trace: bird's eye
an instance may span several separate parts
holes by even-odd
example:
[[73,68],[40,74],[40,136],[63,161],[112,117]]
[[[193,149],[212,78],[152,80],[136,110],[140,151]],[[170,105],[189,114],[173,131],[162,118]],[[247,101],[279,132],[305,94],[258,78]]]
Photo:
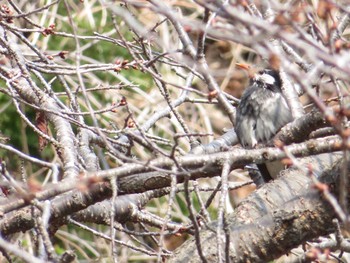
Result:
[[259,74],[261,75],[265,73],[264,70],[259,70],[258,73]]

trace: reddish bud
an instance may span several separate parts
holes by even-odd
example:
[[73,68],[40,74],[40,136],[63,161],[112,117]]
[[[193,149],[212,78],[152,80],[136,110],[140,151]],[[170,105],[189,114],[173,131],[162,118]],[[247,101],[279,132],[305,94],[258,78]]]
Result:
[[70,52],[67,51],[61,51],[58,55],[63,59],[65,59],[67,54]]
[[134,128],[136,126],[134,121],[130,119],[127,124],[127,127],[130,128]]
[[214,91],[210,91],[207,96],[208,96],[208,100],[211,101],[212,101],[212,99],[216,98],[218,93],[216,90],[212,90]]
[[293,163],[292,159],[288,158],[285,158],[281,160],[281,163],[284,165],[289,166],[293,165]]
[[281,140],[277,139],[275,140],[274,141],[274,145],[278,148],[282,150],[284,146],[284,144]]
[[188,25],[185,25],[184,28],[185,32],[191,32],[192,31],[192,27]]
[[337,39],[334,44],[336,54],[337,53],[339,53],[342,48],[344,43],[341,39]]
[[119,104],[121,106],[123,106],[127,104],[126,98],[123,96]]

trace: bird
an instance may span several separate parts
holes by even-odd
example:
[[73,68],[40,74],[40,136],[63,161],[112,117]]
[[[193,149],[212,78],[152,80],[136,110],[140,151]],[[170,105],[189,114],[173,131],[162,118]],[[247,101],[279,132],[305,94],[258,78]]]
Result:
[[[266,143],[284,126],[293,120],[291,111],[281,89],[282,82],[278,71],[270,68],[265,68],[253,74],[247,87],[242,95],[236,111],[235,130],[238,139],[241,145],[245,148],[251,149],[256,147],[260,143]],[[264,164],[258,165],[258,167],[265,182],[266,182],[272,179],[268,167]],[[239,67],[244,68],[243,64],[238,64]]]

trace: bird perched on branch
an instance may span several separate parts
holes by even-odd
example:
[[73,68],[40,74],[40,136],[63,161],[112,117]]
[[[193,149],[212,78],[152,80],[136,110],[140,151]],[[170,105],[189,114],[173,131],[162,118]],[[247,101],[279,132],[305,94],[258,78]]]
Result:
[[[246,89],[241,98],[236,114],[236,119],[235,130],[239,141],[244,148],[254,148],[257,144],[266,142],[272,138],[283,126],[292,121],[292,115],[289,107],[282,93],[281,88],[282,83],[278,71],[270,69],[264,69],[252,74],[249,85]],[[266,166],[264,165],[257,165],[265,181],[269,181],[271,177],[268,173]],[[238,64],[239,67],[247,69],[249,68],[244,64]]]

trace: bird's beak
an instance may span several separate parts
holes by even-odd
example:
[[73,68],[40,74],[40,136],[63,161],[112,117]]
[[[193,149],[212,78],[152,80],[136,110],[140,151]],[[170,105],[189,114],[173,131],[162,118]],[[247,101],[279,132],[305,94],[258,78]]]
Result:
[[250,65],[243,63],[236,63],[236,65],[235,63],[236,67],[241,69],[249,71],[251,69]]
[[256,73],[254,69],[248,64],[242,63],[236,63],[235,66],[236,64],[236,68],[245,70],[248,74],[249,78],[251,78],[255,77],[255,73]]

